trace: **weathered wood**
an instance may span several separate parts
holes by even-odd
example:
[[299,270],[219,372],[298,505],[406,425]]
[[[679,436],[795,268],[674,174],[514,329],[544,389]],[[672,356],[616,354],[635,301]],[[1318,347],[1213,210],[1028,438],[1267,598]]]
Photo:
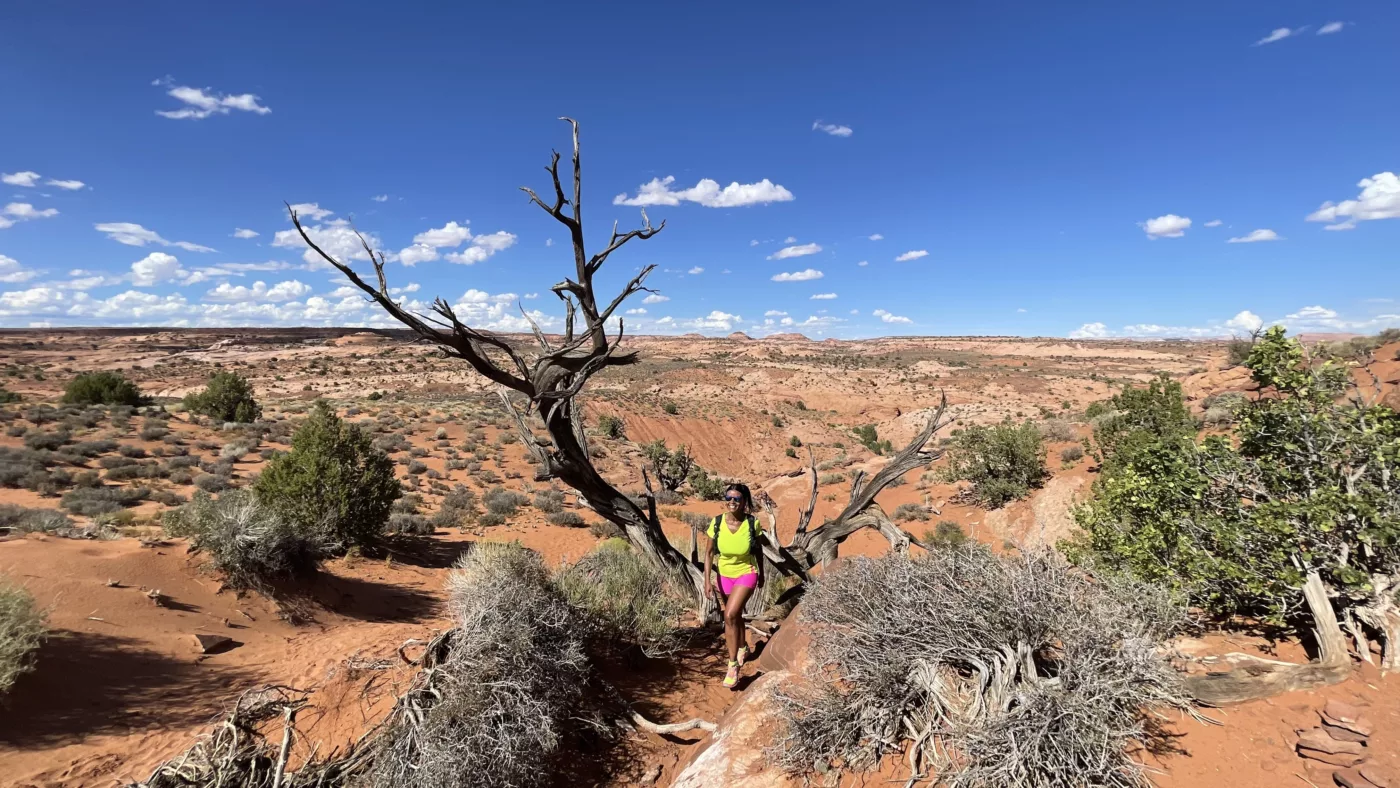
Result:
[[1235,667],[1230,671],[1185,677],[1184,682],[1188,692],[1201,703],[1213,706],[1222,706],[1269,697],[1291,691],[1315,688],[1339,683],[1350,676],[1352,670],[1349,662],[1296,664],[1263,659],[1238,654],[1230,656]]

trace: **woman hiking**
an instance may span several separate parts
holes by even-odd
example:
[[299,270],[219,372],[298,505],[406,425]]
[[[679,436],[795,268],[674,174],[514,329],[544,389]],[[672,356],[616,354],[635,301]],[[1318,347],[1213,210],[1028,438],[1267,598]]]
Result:
[[740,670],[748,655],[746,630],[743,615],[746,602],[762,580],[761,543],[763,532],[753,513],[754,503],[747,485],[735,483],[728,486],[724,494],[725,512],[712,520],[705,533],[709,541],[705,554],[704,571],[704,586],[709,589],[712,564],[717,568],[716,588],[719,594],[724,621],[725,640],[728,654],[728,666],[723,685],[732,689],[738,680]]

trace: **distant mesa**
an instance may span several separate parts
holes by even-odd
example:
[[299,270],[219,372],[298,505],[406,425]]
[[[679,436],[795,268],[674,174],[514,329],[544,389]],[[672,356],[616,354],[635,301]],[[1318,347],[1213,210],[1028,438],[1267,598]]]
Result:
[[733,340],[750,340],[753,338],[741,331],[737,331],[730,334],[727,338]]
[[694,339],[705,339],[707,338],[704,334],[693,332],[692,332],[681,335],[681,338]]
[[800,333],[779,333],[770,335],[767,337],[768,339],[809,342],[813,340]]
[[387,341],[385,337],[375,333],[374,332],[358,332],[333,340],[332,344],[339,346],[368,345],[381,343]]

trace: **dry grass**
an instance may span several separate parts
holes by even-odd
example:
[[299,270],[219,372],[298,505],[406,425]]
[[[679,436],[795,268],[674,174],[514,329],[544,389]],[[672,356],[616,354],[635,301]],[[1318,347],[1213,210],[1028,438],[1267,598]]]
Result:
[[23,588],[0,577],[0,696],[4,695],[21,675],[33,669],[33,656],[45,636],[45,615],[37,606],[31,595]]

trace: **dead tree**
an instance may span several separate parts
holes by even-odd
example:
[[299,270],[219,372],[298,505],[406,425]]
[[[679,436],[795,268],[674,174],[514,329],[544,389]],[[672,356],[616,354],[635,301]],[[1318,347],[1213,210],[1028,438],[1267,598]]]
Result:
[[[312,239],[289,204],[291,219],[309,248],[347,277],[390,315],[449,356],[465,360],[473,369],[498,385],[502,398],[516,422],[522,440],[537,465],[537,480],[557,479],[575,490],[597,514],[622,528],[629,542],[656,566],[693,587],[699,599],[706,600],[701,568],[669,543],[662,531],[649,478],[644,474],[647,490],[644,507],[606,481],[593,465],[582,426],[581,407],[576,399],[591,377],[605,369],[636,363],[637,352],[620,352],[624,322],[618,316],[616,337],[610,339],[606,328],[626,299],[639,292],[654,292],[643,284],[655,266],[647,265],[602,307],[595,292],[594,276],[613,253],[634,239],[648,241],[665,227],[664,221],[654,227],[643,210],[641,228],[619,233],[616,222],[606,247],[590,255],[586,250],[581,206],[582,184],[578,122],[561,117],[573,127],[572,192],[567,195],[559,174],[560,154],[555,150],[546,169],[552,180],[553,196],[546,201],[528,187],[522,187],[528,198],[566,228],[571,239],[575,274],[550,288],[565,307],[564,336],[550,339],[524,309],[538,347],[529,359],[499,335],[463,324],[447,301],[435,298],[431,315],[417,315],[392,298],[385,272],[386,257],[359,235],[359,239],[374,268],[376,283],[367,282],[348,264],[327,253]],[[875,496],[894,478],[935,458],[922,448],[942,423],[947,400],[920,435],[867,483],[859,475],[853,483],[850,503],[836,519],[809,530],[812,506],[805,510],[793,542],[785,547],[767,545],[764,551],[778,571],[807,579],[810,567],[835,555],[836,546],[856,530],[868,526],[882,530],[896,546],[907,546],[909,537],[895,527],[874,504]],[[549,447],[536,440],[525,419],[511,401],[510,392],[522,394],[551,437]]]

